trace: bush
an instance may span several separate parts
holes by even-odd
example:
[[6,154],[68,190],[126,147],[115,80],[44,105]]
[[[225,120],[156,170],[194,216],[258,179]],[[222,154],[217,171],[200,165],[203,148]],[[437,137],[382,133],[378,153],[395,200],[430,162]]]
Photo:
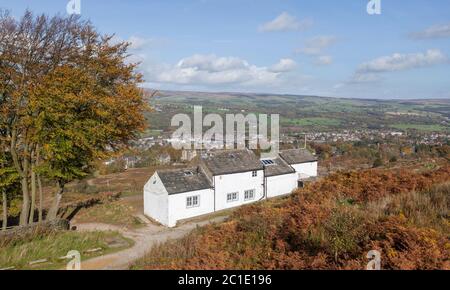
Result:
[[383,166],[384,164],[383,160],[380,158],[376,158],[374,162],[373,163],[373,168],[377,168]]
[[366,222],[362,212],[354,209],[348,206],[339,206],[334,210],[329,219],[325,222],[324,226],[325,250],[333,256],[336,262],[338,262],[340,257],[346,259],[357,256],[360,251],[360,244],[368,239],[367,235],[365,235],[365,226]]
[[431,189],[420,192],[408,192],[395,196],[390,196],[376,202],[372,203],[367,206],[367,212],[373,214],[379,218],[391,216],[404,216],[408,221],[411,224],[418,227],[427,227],[435,229],[445,233],[450,234],[450,226],[448,221],[450,205],[450,183],[433,186]]
[[310,184],[284,199],[260,203],[238,209],[227,222],[216,226],[208,226],[194,233],[187,239],[165,243],[152,250],[150,254],[137,264],[135,268],[158,269],[365,269],[368,251],[375,249],[382,252],[382,269],[445,269],[448,265],[448,207],[449,185],[436,186],[432,185],[447,182],[450,175],[450,166],[432,171],[394,170],[371,169],[367,170],[335,173],[315,183]]

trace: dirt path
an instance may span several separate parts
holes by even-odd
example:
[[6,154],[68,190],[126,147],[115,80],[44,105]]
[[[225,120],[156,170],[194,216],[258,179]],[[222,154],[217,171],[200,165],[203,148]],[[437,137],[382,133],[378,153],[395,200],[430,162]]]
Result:
[[116,226],[96,223],[90,224],[80,224],[76,225],[78,230],[83,231],[93,231],[97,230],[102,231],[107,231],[111,230],[120,232],[124,236],[131,239],[135,242],[134,246],[128,249],[118,252],[83,261],[81,267],[84,270],[116,270],[127,269],[131,266],[133,262],[142,257],[156,244],[172,239],[177,239],[182,237],[197,227],[211,223],[220,222],[226,219],[226,216],[216,217],[205,220],[188,222],[183,224],[178,227],[171,229],[153,224],[148,224],[143,228],[132,230]]

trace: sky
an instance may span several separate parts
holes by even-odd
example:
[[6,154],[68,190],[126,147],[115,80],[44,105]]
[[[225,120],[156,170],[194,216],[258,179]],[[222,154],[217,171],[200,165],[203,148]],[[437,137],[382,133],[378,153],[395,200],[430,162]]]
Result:
[[[450,0],[381,0],[381,14],[369,14],[367,7],[369,0],[187,0],[79,0],[81,4],[81,18],[90,20],[102,34],[115,34],[115,39],[130,42],[131,62],[140,61],[139,69],[144,75],[146,87],[155,89],[271,93],[329,96],[336,97],[394,99],[433,98],[450,98]],[[0,0],[0,8],[10,10],[15,17],[20,17],[27,8],[37,14],[43,13],[67,15],[66,5],[70,0]]]

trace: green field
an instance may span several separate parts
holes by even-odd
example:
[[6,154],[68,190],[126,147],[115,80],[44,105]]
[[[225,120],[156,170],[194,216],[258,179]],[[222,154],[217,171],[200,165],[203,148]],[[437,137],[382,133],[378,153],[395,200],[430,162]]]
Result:
[[402,130],[414,130],[428,132],[436,132],[449,131],[450,128],[439,125],[432,125],[414,124],[395,124],[390,127]]
[[312,118],[301,118],[297,119],[293,118],[282,118],[281,120],[281,124],[293,125],[302,126],[310,126],[331,127],[335,127],[340,125],[341,121],[337,119],[331,118],[318,117],[314,117]]

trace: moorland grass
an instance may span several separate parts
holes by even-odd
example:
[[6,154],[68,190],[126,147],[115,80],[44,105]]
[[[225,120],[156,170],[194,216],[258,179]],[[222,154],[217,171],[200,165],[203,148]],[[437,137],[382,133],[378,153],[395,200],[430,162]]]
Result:
[[[13,267],[16,269],[57,269],[63,267],[67,261],[58,258],[65,256],[70,250],[76,250],[80,252],[82,261],[96,256],[121,250],[132,245],[131,241],[126,239],[116,232],[80,232],[69,231],[65,232],[56,232],[44,234],[40,234],[26,240],[17,240],[6,245],[0,246],[0,268],[6,268]],[[28,263],[46,258],[48,262],[36,266],[32,266]],[[119,241],[125,245],[121,247],[110,247],[108,243],[112,241]],[[86,251],[100,248],[103,250],[89,254]]]

